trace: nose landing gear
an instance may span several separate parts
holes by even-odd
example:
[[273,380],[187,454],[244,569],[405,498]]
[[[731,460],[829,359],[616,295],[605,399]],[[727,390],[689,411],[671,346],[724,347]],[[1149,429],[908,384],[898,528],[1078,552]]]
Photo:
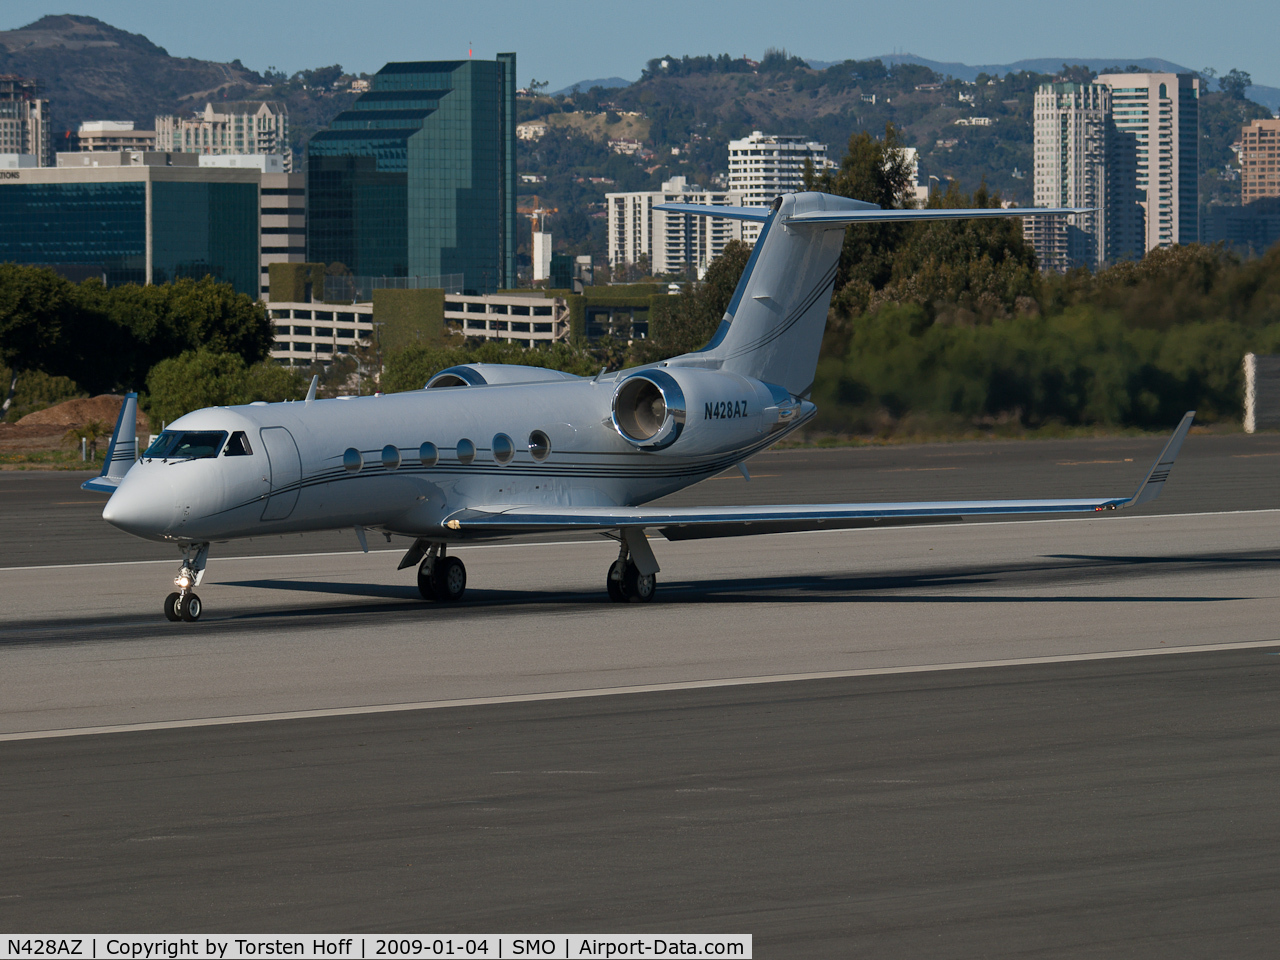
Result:
[[183,555],[182,565],[174,583],[179,589],[166,597],[163,608],[166,618],[173,622],[181,621],[194,622],[200,618],[202,611],[202,602],[192,589],[202,581],[210,543],[204,543],[180,545]]

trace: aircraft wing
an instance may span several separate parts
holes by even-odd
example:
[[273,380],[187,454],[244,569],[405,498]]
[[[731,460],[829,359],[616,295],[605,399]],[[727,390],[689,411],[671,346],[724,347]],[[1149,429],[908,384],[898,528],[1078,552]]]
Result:
[[1159,495],[1195,416],[1193,411],[1187,413],[1133,495],[1074,499],[1027,499],[702,507],[579,507],[498,505],[473,507],[458,511],[447,519],[445,526],[457,532],[490,535],[575,530],[618,530],[630,528],[657,528],[670,540],[783,532],[942,522],[972,516],[1056,514],[1100,512],[1147,503]]

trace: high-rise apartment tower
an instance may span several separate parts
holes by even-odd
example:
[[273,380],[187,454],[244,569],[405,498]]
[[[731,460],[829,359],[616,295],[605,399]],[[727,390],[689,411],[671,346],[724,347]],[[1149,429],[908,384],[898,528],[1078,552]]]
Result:
[[37,82],[14,75],[0,75],[0,154],[25,154],[34,156],[39,167],[48,167],[54,165],[49,100],[39,98]]
[[1081,265],[1098,268],[1108,260],[1110,194],[1108,187],[1111,110],[1111,90],[1103,84],[1050,83],[1039,86],[1034,99],[1034,205],[1038,207],[1063,207],[1088,208],[1090,212],[1068,218],[1054,217],[1029,217],[1024,229],[1044,269],[1062,270]]
[[1280,197],[1280,119],[1256,119],[1242,129],[1240,158],[1241,166],[1241,199],[1243,205],[1267,197]]
[[[748,138],[728,142],[729,191],[743,195],[742,204],[746,206],[768,206],[782,193],[804,190],[805,163],[809,162],[817,173],[827,166],[827,145],[810,141],[800,136],[768,135],[756,130]],[[743,222],[742,239],[753,243],[759,234],[759,223]]]
[[1194,74],[1150,73],[1100,74],[1094,82],[1111,88],[1112,112],[1116,130],[1115,164],[1112,173],[1113,195],[1112,244],[1118,257],[1139,256],[1157,247],[1198,241],[1198,102],[1201,80]]
[[666,203],[694,203],[721,206],[742,206],[742,195],[734,192],[703,190],[700,186],[688,184],[685,177],[676,177],[661,184],[661,190],[606,194],[608,225],[608,259],[611,266],[640,263],[642,256],[648,260],[650,272],[655,275],[693,269],[701,278],[712,259],[720,255],[728,241],[742,238],[742,221],[705,217],[654,210],[654,206]]

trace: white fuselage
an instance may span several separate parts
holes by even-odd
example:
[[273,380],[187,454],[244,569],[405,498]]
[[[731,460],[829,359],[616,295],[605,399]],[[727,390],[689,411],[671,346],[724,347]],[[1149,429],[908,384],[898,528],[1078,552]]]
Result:
[[[186,543],[355,526],[442,540],[459,536],[443,525],[451,514],[473,506],[538,505],[595,507],[640,505],[720,472],[789,433],[813,411],[811,403],[791,422],[777,423],[768,388],[755,380],[719,371],[679,370],[688,403],[687,429],[668,450],[643,450],[622,437],[611,421],[611,405],[620,375],[546,382],[449,387],[386,395],[200,409],[175,421],[167,431],[245,432],[253,453],[186,459],[143,458],[129,470],[104,509],[105,520],[145,539]],[[535,430],[550,439],[550,453],[538,461],[528,445]],[[505,464],[494,454],[497,435],[511,438],[513,453]],[[434,446],[435,460],[419,456],[425,443]],[[474,458],[467,463],[465,439],[475,446]]]

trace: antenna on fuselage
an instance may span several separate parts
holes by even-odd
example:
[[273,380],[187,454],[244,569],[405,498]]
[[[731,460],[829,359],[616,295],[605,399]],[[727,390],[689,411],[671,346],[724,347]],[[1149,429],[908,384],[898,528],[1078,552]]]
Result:
[[318,374],[315,374],[312,379],[307,393],[305,399],[304,403],[310,403],[316,399],[316,396],[318,384]]

